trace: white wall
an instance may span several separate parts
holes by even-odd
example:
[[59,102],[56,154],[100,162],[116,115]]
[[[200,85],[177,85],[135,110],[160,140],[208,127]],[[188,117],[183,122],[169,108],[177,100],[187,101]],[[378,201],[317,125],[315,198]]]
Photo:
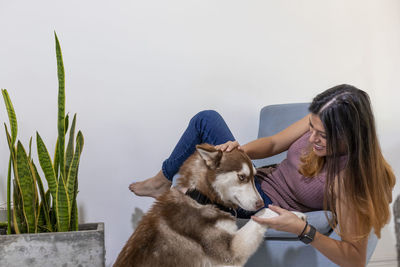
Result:
[[[203,109],[217,109],[224,117],[239,141],[244,143],[256,137],[259,109],[268,104],[309,101],[319,92],[334,85],[345,83],[356,85],[369,93],[372,99],[383,151],[396,173],[400,175],[400,139],[398,98],[400,59],[400,3],[395,0],[322,1],[318,0],[284,1],[193,0],[103,1],[10,1],[0,0],[0,87],[8,89],[16,110],[19,122],[19,137],[26,146],[29,139],[38,129],[48,146],[54,148],[56,135],[56,109],[57,85],[53,30],[57,31],[62,46],[66,73],[66,105],[68,113],[78,113],[77,124],[85,136],[85,145],[82,157],[79,180],[80,190],[78,197],[82,220],[86,222],[103,221],[106,225],[107,262],[111,264],[132,231],[132,215],[150,207],[153,199],[136,197],[127,190],[129,183],[149,177],[157,172],[163,159],[167,157],[192,115]],[[8,152],[4,133],[0,130],[0,204],[5,202],[5,180],[8,158]],[[394,229],[390,223],[374,258],[394,257]],[[7,121],[4,106],[0,110],[1,121]],[[395,195],[400,191],[397,185]]]

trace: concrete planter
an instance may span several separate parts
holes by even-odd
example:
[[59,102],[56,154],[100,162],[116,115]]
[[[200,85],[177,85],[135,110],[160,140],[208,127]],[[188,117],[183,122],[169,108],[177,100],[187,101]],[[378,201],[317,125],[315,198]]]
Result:
[[64,232],[31,234],[9,235],[0,235],[0,266],[15,267],[25,266],[34,267],[67,267],[78,266],[82,267],[89,266],[94,266],[105,267],[104,224],[104,223],[79,224],[79,231],[73,232]]

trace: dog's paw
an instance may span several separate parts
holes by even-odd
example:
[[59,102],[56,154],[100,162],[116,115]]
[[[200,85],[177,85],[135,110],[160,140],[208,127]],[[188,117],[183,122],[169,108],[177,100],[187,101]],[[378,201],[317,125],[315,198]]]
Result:
[[255,214],[256,217],[265,218],[270,218],[274,217],[279,216],[279,214],[275,212],[268,208],[265,208],[259,211]]
[[294,214],[298,216],[298,217],[304,221],[308,220],[307,219],[307,215],[304,214],[304,213],[293,211]]

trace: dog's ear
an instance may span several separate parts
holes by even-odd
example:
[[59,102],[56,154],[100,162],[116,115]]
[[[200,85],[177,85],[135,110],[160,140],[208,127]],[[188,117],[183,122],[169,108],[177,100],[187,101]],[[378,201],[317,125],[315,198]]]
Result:
[[215,147],[211,145],[207,144],[201,144],[196,146],[196,149],[199,153],[201,157],[209,168],[214,169],[218,166],[221,159],[223,151],[215,149]]

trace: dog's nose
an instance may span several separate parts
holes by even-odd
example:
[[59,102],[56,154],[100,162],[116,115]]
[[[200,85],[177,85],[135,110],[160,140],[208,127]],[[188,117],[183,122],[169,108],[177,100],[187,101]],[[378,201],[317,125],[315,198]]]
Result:
[[255,205],[256,207],[256,209],[261,209],[264,205],[264,203],[262,199],[258,199],[260,200],[257,200]]

